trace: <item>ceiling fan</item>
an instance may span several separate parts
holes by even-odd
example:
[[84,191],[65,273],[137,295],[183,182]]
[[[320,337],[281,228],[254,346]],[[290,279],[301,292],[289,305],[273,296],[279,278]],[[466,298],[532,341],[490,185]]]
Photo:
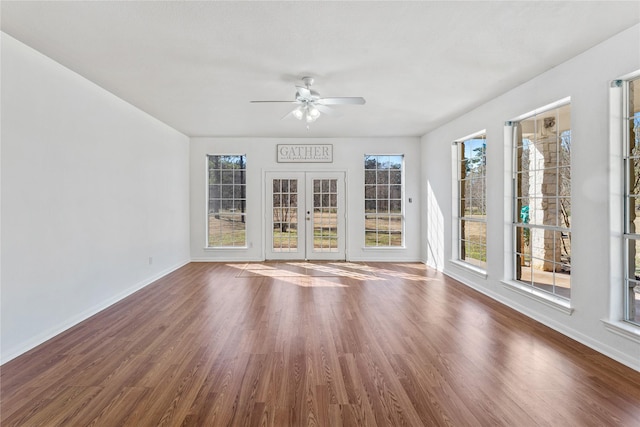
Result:
[[323,98],[315,91],[310,88],[314,82],[314,78],[306,76],[302,78],[304,86],[296,86],[295,100],[291,101],[249,101],[252,103],[291,103],[299,105],[281,119],[284,119],[292,116],[299,120],[305,120],[308,128],[310,123],[315,122],[320,115],[323,114],[335,116],[339,115],[337,112],[328,106],[333,105],[361,105],[366,103],[365,99],[361,97],[329,97]]

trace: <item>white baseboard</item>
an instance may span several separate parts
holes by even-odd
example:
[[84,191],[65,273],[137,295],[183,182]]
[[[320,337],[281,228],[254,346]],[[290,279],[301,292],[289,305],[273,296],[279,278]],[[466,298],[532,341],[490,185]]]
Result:
[[377,257],[370,256],[362,257],[347,257],[349,262],[367,262],[386,263],[384,262],[393,263],[422,263],[422,260],[414,258],[392,258],[378,255]]
[[598,352],[603,354],[608,357],[637,371],[640,371],[640,360],[619,351],[613,347],[599,341],[595,340],[591,337],[584,334],[556,321],[511,300],[505,298],[498,294],[494,293],[487,289],[473,284],[463,277],[449,271],[442,271],[442,273],[463,284],[515,310],[568,337],[577,341]]
[[189,263],[189,260],[185,260],[174,265],[160,272],[149,278],[143,280],[123,291],[89,308],[78,314],[71,317],[65,321],[52,327],[14,347],[2,353],[0,360],[1,365],[21,355],[76,325],[94,315],[143,288],[174,271]]
[[250,262],[264,262],[265,260],[261,258],[240,258],[242,259],[232,258],[221,257],[219,258],[191,258],[191,262],[208,262],[215,263],[213,262],[228,263],[234,263],[238,264]]

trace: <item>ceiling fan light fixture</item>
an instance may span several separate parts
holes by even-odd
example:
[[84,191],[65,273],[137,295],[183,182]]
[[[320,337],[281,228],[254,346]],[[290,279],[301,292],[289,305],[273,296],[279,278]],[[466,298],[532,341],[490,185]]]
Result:
[[292,113],[292,114],[296,119],[300,120],[303,118],[304,114],[302,110],[302,106],[299,106],[299,107],[295,109]]
[[320,112],[316,107],[312,105],[313,106],[308,107],[308,115],[309,115],[314,118],[314,120],[318,118],[320,116]]

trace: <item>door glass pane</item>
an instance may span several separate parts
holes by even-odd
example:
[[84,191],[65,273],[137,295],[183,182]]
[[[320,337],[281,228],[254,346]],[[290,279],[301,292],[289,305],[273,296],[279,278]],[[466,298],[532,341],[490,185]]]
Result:
[[337,217],[337,179],[314,179],[312,187],[314,192],[313,197],[313,248],[314,252],[338,252]]
[[298,241],[297,192],[297,179],[274,179],[273,182],[272,202],[274,207],[272,220],[273,228],[272,232],[273,240],[273,252],[297,252]]

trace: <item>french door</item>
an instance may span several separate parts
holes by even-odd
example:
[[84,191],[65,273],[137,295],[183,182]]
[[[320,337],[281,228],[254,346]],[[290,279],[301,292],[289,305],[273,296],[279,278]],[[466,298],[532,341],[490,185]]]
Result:
[[266,237],[266,259],[307,260],[345,260],[345,200],[344,189],[345,185],[344,172],[266,172],[265,191],[267,204]]

